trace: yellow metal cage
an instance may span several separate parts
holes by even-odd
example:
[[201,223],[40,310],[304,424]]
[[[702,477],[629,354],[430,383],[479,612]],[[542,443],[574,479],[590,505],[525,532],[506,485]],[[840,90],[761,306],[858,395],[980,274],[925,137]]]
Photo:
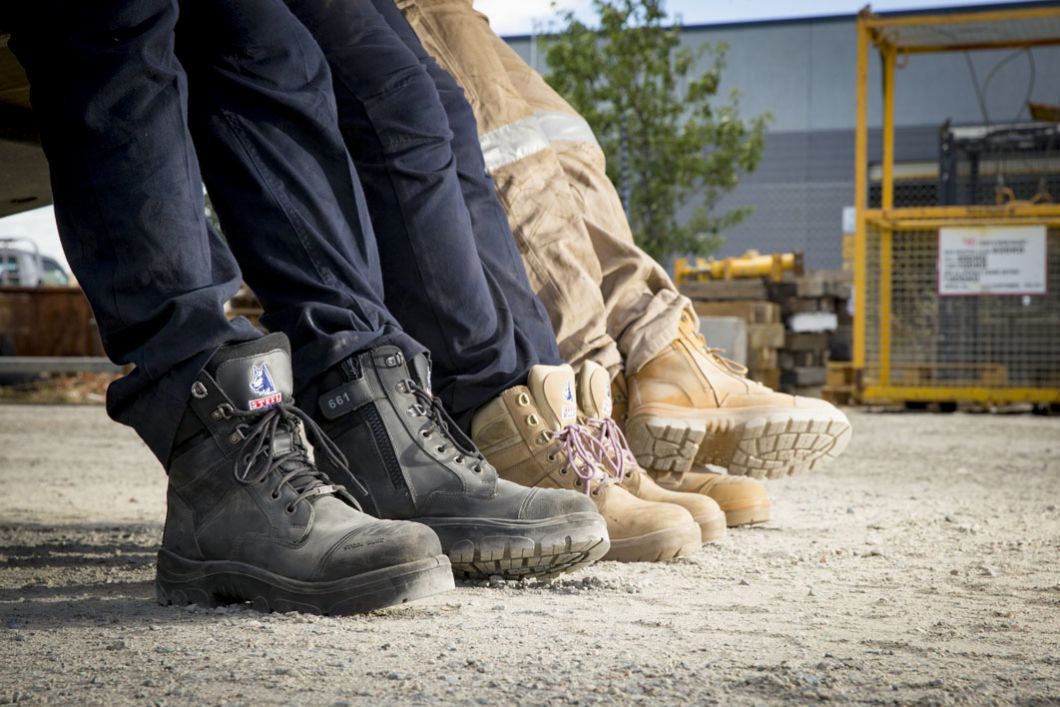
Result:
[[[907,402],[911,401],[1003,403],[1013,402],[1060,403],[1060,204],[1010,200],[993,206],[923,206],[895,209],[894,126],[894,86],[897,61],[916,53],[1060,45],[1060,6],[1022,9],[881,18],[864,9],[858,19],[854,272],[855,278],[854,365],[859,374],[859,397],[865,402]],[[940,230],[964,227],[1012,227],[1031,226],[1045,230],[1044,265],[1046,284],[1044,292],[942,296],[939,276]],[[883,74],[882,156],[879,179],[879,208],[869,209],[868,98],[870,45],[880,52]]]

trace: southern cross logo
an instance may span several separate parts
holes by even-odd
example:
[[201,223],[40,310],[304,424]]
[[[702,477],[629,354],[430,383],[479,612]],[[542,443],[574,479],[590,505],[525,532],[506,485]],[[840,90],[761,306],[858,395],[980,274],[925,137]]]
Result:
[[249,385],[251,391],[260,397],[249,401],[248,406],[251,411],[270,407],[282,401],[282,394],[277,391],[266,363],[262,363],[253,365],[251,379]]
[[277,392],[276,390],[266,363],[254,364],[252,370],[252,377],[250,383],[250,387],[253,392],[259,395],[264,395]]
[[577,412],[572,383],[568,380],[565,384],[563,394],[563,401],[561,415],[564,420],[574,420],[577,416]]

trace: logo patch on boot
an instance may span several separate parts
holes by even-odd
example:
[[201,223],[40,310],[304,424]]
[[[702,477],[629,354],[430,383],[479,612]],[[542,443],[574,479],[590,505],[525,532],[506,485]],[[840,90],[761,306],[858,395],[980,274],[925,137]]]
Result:
[[577,415],[577,408],[574,394],[573,385],[570,381],[566,381],[564,388],[561,415],[564,422],[576,419]]
[[251,411],[270,407],[282,401],[282,394],[277,391],[266,363],[262,363],[253,365],[251,379],[249,385],[251,391],[260,397],[248,401],[248,406]]

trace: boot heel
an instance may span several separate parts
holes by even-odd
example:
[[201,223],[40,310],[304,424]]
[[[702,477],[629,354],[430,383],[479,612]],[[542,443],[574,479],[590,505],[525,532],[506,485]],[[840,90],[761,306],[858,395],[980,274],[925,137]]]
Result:
[[225,603],[208,584],[210,578],[196,569],[193,563],[165,550],[161,550],[158,554],[155,587],[157,602],[163,606],[183,606],[194,604],[206,608],[214,608]]
[[189,584],[180,585],[168,582],[156,577],[155,586],[157,604],[164,606],[185,606],[193,604],[205,608],[214,608],[223,604],[212,591]]

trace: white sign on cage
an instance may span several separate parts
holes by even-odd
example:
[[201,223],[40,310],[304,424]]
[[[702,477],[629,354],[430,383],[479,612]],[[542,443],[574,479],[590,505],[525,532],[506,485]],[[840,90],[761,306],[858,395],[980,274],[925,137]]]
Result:
[[1046,226],[1019,226],[997,225],[974,227],[944,227],[939,229],[938,246],[938,295],[943,296],[994,295],[1043,295],[1047,292]]

